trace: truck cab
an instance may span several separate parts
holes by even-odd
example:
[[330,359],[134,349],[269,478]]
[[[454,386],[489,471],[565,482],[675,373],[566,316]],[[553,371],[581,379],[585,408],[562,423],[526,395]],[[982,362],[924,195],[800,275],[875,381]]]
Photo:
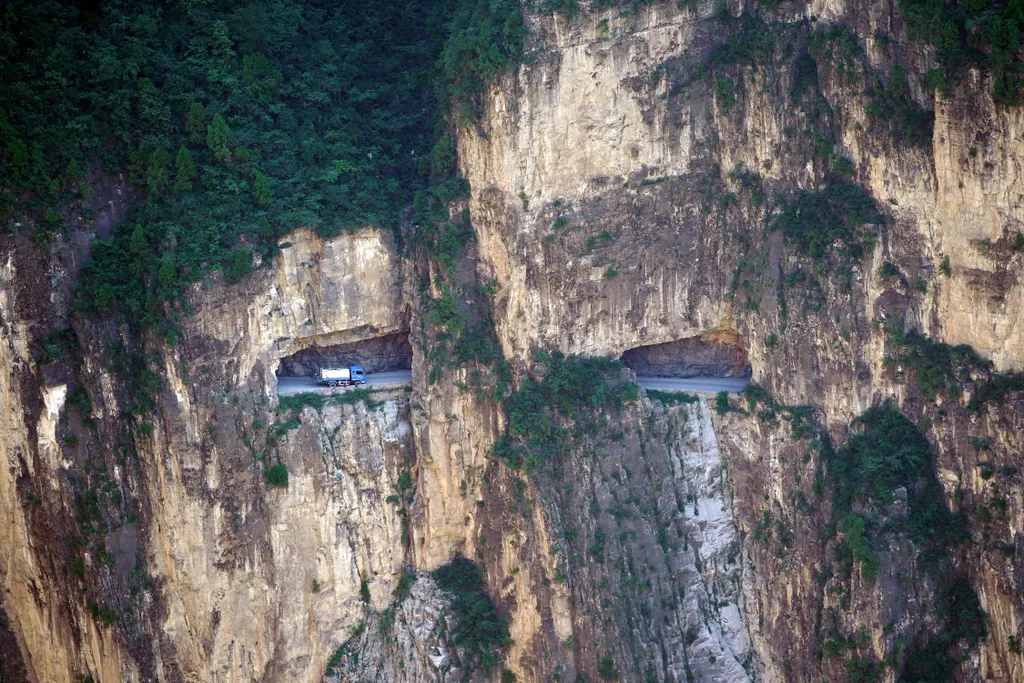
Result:
[[362,366],[356,365],[350,366],[351,382],[357,385],[366,383],[366,374]]

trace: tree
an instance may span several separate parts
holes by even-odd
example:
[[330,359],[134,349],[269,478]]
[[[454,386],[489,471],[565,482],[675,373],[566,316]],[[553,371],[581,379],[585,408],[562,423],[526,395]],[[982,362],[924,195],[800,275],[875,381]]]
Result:
[[195,176],[197,169],[191,153],[186,147],[182,146],[178,150],[176,157],[175,164],[177,171],[174,187],[174,192],[180,192],[192,189],[192,181]]
[[140,255],[148,249],[148,240],[143,226],[140,222],[134,228],[131,234],[129,242],[129,248],[131,252],[136,255]]
[[207,128],[207,133],[206,142],[215,159],[219,161],[228,162],[231,160],[231,153],[228,145],[230,140],[231,132],[227,124],[222,115],[218,113],[214,117],[212,121]]
[[230,265],[226,268],[225,273],[227,281],[232,282],[238,282],[252,272],[252,260],[251,256],[247,251],[241,250],[237,250]]
[[170,153],[161,147],[151,152],[146,171],[146,184],[150,201],[157,201],[164,195],[170,183],[170,174],[167,167],[170,160]]
[[162,258],[158,273],[158,279],[161,286],[164,290],[169,289],[174,282],[175,276],[175,267],[173,257],[169,255]]
[[274,198],[272,185],[270,179],[264,174],[257,170],[254,174],[253,192],[256,203],[260,206],[266,206],[272,202]]
[[188,116],[185,127],[189,137],[189,141],[193,144],[202,144],[205,140],[208,125],[207,118],[207,114],[203,105],[197,102],[193,102],[190,106]]

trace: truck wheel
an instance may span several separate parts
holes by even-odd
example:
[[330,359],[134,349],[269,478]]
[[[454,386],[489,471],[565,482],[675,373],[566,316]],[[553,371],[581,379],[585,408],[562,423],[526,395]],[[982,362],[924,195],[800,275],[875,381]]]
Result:
[[332,381],[328,382],[328,387],[332,388],[336,387],[336,382]]

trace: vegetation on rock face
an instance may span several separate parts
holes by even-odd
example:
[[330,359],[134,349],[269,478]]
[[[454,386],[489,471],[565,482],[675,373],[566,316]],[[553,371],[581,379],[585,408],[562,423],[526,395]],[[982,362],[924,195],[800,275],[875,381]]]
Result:
[[[117,310],[144,324],[164,322],[170,304],[180,300],[184,285],[221,268],[235,281],[251,270],[254,258],[273,255],[279,236],[304,225],[326,236],[367,225],[395,226],[417,191],[428,186],[432,151],[441,135],[441,110],[474,111],[486,81],[519,58],[525,33],[516,1],[481,3],[462,0],[319,4],[305,0],[267,2],[99,3],[76,4],[47,0],[9,6],[0,19],[0,177],[0,215],[6,225],[35,225],[35,234],[43,240],[81,218],[86,224],[108,201],[101,189],[122,172],[133,189],[128,195],[127,220],[97,244],[83,276],[79,308],[93,315]],[[448,175],[437,191],[442,199],[464,189]]]
[[488,670],[497,663],[501,649],[511,644],[508,628],[504,619],[498,614],[493,602],[486,593],[483,572],[472,560],[457,556],[447,564],[434,571],[432,575],[442,589],[450,594],[452,608],[458,620],[453,633],[455,644],[462,650],[463,666],[467,671],[472,671],[478,667]]
[[646,394],[649,399],[657,400],[666,405],[693,404],[699,403],[699,396],[694,393],[679,391],[661,391],[653,389],[647,389]]
[[899,327],[892,331],[890,339],[894,350],[893,355],[885,361],[891,372],[903,366],[912,373],[925,397],[931,401],[940,396],[959,399],[964,383],[974,382],[975,386],[969,404],[970,409],[978,410],[987,403],[1001,400],[1011,391],[1024,391],[1024,373],[1001,373],[992,371],[992,363],[978,355],[970,346],[962,344],[954,346],[932,340],[917,332],[905,332]]
[[1021,104],[1021,88],[1024,83],[1024,61],[1021,57],[1022,33],[1024,26],[1024,4],[1019,0],[994,3],[981,0],[901,0],[899,6],[907,19],[910,37],[934,46],[939,66],[928,73],[929,84],[944,90],[965,76],[970,69],[977,68],[990,71],[993,77],[993,98],[1000,104],[1015,106]]
[[482,111],[482,94],[500,72],[513,66],[521,60],[527,33],[518,0],[492,0],[488,2],[462,2],[451,20],[451,37],[444,46],[439,62],[444,77],[446,98],[453,106],[453,112],[460,123],[467,123],[476,119]]
[[865,108],[869,119],[886,123],[894,140],[904,141],[919,147],[927,147],[932,143],[934,120],[934,112],[924,109],[917,105],[911,94],[906,72],[898,66],[894,66],[891,70],[888,81],[883,83],[881,79],[876,78],[869,91],[871,99]]
[[802,192],[771,222],[770,227],[782,231],[784,236],[802,252],[816,258],[823,258],[832,252],[843,258],[859,259],[874,240],[874,234],[864,229],[863,225],[881,223],[884,219],[874,199],[865,188],[845,181],[834,180],[823,188],[813,192]]
[[[888,532],[904,533],[918,545],[921,567],[939,587],[936,609],[940,624],[939,630],[917,633],[906,654],[901,681],[951,681],[956,667],[958,647],[975,645],[986,633],[986,617],[970,584],[954,567],[949,552],[966,538],[963,514],[949,510],[935,471],[935,457],[931,446],[915,425],[890,404],[870,408],[853,423],[861,429],[850,437],[844,446],[829,454],[827,461],[829,477],[833,484],[835,513],[844,516],[837,527],[843,538],[837,560],[849,553],[850,560],[859,564],[865,579],[877,576],[880,562],[871,548],[871,537]],[[900,502],[896,492],[901,492],[909,514],[890,519],[884,509]]]
[[[964,513],[950,510],[936,472],[935,452],[923,433],[890,402],[872,407],[853,421],[850,438],[836,449],[809,409],[780,405],[761,386],[751,383],[745,392],[750,412],[763,405],[757,414],[761,420],[771,420],[778,411],[789,415],[793,438],[811,438],[810,449],[821,453],[823,469],[816,493],[823,496],[826,485],[831,492],[832,519],[825,537],[834,539],[834,560],[840,571],[827,565],[822,579],[849,581],[855,565],[866,582],[875,582],[883,566],[878,539],[902,536],[914,542],[922,575],[937,591],[935,610],[937,624],[913,634],[902,658],[894,665],[903,671],[898,680],[907,683],[952,681],[961,649],[975,645],[986,634],[986,616],[969,582],[958,569],[952,553],[967,538]],[[876,661],[854,657],[846,662],[847,671],[859,680],[876,680],[881,668]],[[834,634],[822,643],[822,656],[830,657],[858,649],[857,641]],[[765,511],[765,520],[754,536],[762,535],[770,522],[770,512]],[[841,595],[850,588],[838,586]]]
[[274,425],[274,432],[276,436],[282,436],[301,425],[300,415],[305,408],[309,407],[319,411],[326,406],[364,403],[368,410],[376,410],[382,403],[373,398],[375,390],[363,387],[356,387],[337,393],[304,392],[295,394],[279,396],[277,410],[278,418]]
[[268,467],[263,473],[268,484],[276,487],[287,488],[288,484],[288,471],[286,467],[283,463],[277,463]]
[[602,358],[566,357],[558,351],[550,354],[540,352],[537,359],[544,365],[542,379],[527,377],[522,387],[504,400],[508,418],[508,430],[496,442],[493,453],[515,469],[524,466],[531,471],[555,462],[561,449],[565,447],[575,432],[583,429],[597,412],[605,409],[618,410],[628,401],[635,400],[638,395],[637,386],[630,382],[611,383],[614,374],[621,371],[621,362]]
[[851,513],[857,505],[868,503],[886,505],[894,503],[893,490],[902,489],[907,497],[909,516],[903,529],[921,545],[948,546],[962,539],[962,519],[949,512],[940,486],[935,476],[934,456],[931,446],[915,425],[890,404],[872,407],[854,421],[853,426],[860,429],[828,460],[829,475],[835,486],[834,504],[838,514]]

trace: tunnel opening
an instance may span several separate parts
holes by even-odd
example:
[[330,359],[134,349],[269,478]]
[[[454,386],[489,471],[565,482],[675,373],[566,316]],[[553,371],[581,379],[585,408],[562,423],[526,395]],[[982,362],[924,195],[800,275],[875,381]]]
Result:
[[726,378],[749,379],[752,375],[747,352],[740,335],[733,332],[717,332],[664,343],[636,347],[623,353],[621,359],[624,365],[634,371],[638,377],[688,378]]
[[350,343],[325,346],[312,345],[280,360],[276,373],[278,377],[312,377],[319,368],[331,368],[361,365],[367,373],[377,373],[410,370],[412,366],[412,349],[409,339],[409,333],[405,331]]

